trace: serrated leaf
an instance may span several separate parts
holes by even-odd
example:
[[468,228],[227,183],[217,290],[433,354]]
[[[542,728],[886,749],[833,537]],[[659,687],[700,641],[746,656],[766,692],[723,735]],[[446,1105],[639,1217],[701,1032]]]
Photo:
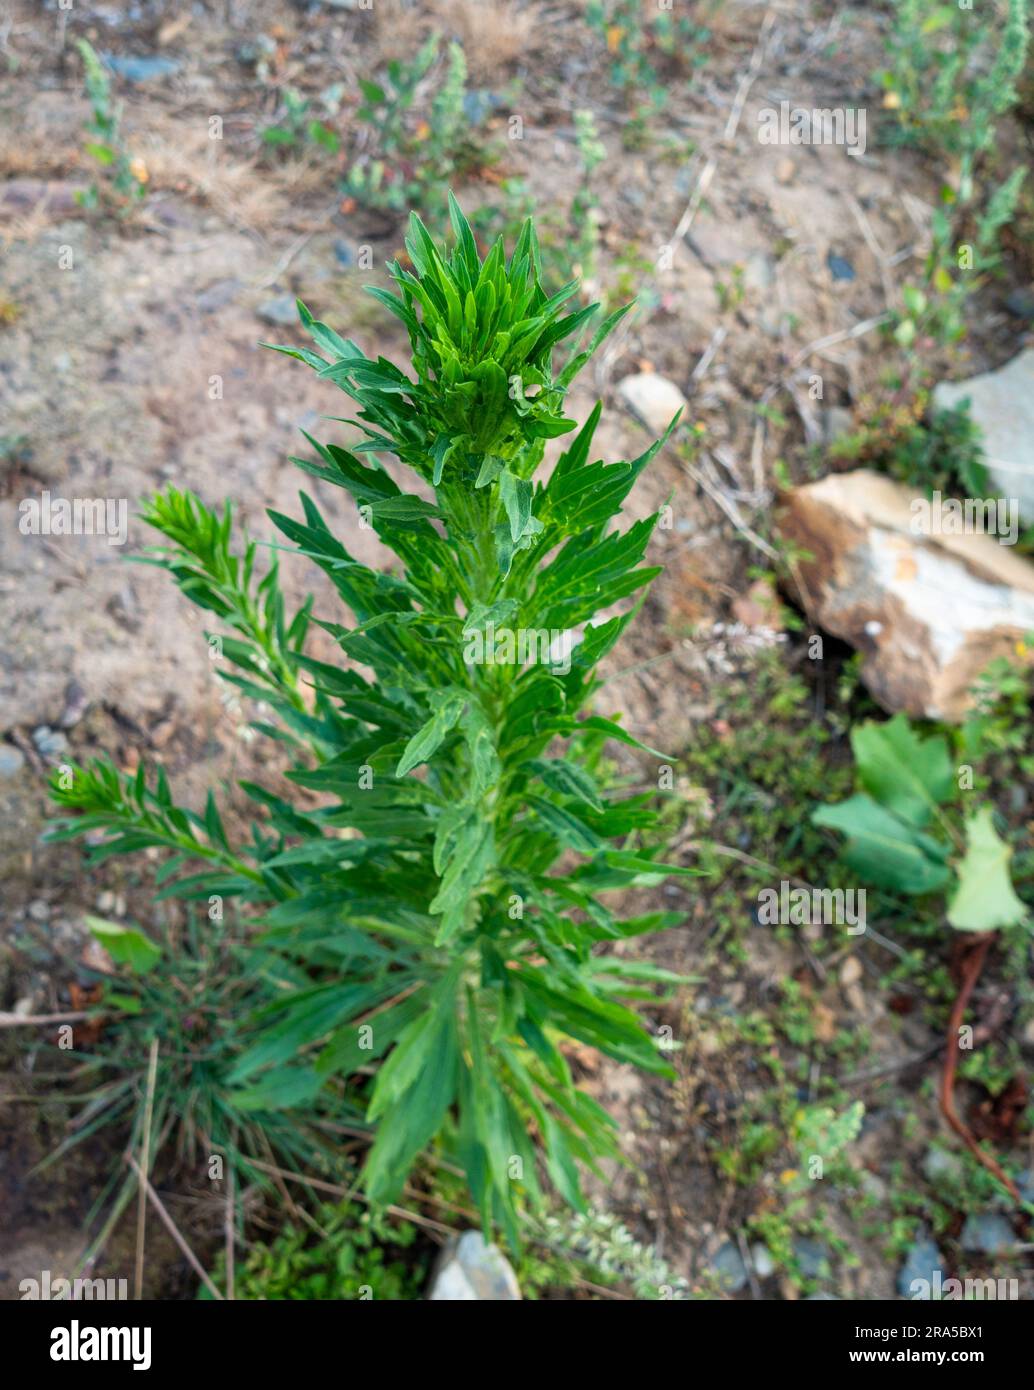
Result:
[[899,714],[884,723],[868,722],[852,730],[851,741],[861,785],[878,802],[898,817],[919,828],[927,824],[936,807],[949,799],[954,789],[954,775],[946,740],[939,735],[922,738],[916,733],[905,715]]
[[499,481],[500,497],[508,518],[510,530],[510,539],[514,544],[519,541],[527,528],[531,513],[532,489],[530,482],[516,477],[506,469],[500,474]]
[[438,701],[435,711],[422,727],[409,741],[395,771],[395,777],[403,777],[420,764],[427,761],[435,752],[457,723],[467,698],[464,692],[452,691],[443,695]]

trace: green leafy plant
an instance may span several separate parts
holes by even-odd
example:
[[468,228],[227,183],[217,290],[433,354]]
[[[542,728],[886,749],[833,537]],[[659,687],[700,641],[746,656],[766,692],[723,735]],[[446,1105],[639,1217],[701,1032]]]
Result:
[[[318,1204],[305,1225],[288,1224],[267,1242],[250,1241],[246,1258],[235,1268],[234,1295],[237,1300],[311,1300],[412,1301],[426,1297],[432,1262],[430,1251],[420,1247],[420,1234],[414,1224],[398,1213],[388,1217],[351,1202]],[[523,1246],[515,1267],[522,1298],[536,1300],[546,1294],[560,1295],[588,1281],[603,1287],[623,1285],[643,1300],[680,1300],[690,1297],[687,1282],[659,1258],[655,1250],[636,1241],[624,1225],[608,1212],[522,1214]],[[220,1255],[212,1278],[217,1287],[225,1289],[225,1258]],[[212,1294],[203,1286],[198,1293],[199,1300],[211,1300]]]
[[663,109],[667,98],[667,78],[673,70],[693,72],[704,64],[710,32],[688,15],[658,8],[647,20],[640,0],[590,0],[585,9],[586,22],[605,42],[608,55],[608,69],[611,82],[630,96],[642,96],[642,103],[638,114],[640,122]]
[[942,735],[920,736],[903,714],[884,723],[870,721],[852,729],[851,740],[861,790],[843,802],[818,809],[811,817],[816,824],[832,828],[847,836],[843,859],[864,881],[901,894],[920,895],[937,891],[949,893],[946,917],[950,925],[963,932],[987,932],[1024,922],[1028,912],[1013,889],[1009,868],[1012,850],[995,829],[992,806],[985,803],[964,815],[962,833],[943,808],[958,798],[958,783],[947,740]]
[[900,482],[929,494],[936,490],[944,496],[987,496],[988,482],[981,431],[971,416],[968,400],[951,409],[928,409],[929,394],[921,391],[907,401],[896,404],[889,400],[861,407],[862,421],[859,428],[833,441],[824,452],[825,459],[843,464],[863,464],[883,470]]
[[1032,692],[1031,662],[1034,657],[1034,635],[1028,635],[1025,641],[1018,644],[1017,661],[1000,657],[991,662],[974,685],[974,706],[960,732],[963,756],[972,762],[979,760],[991,762],[1002,784],[1034,777],[1034,728],[1031,716]]
[[[235,1267],[234,1296],[236,1300],[257,1301],[375,1300],[410,1301],[420,1298],[427,1275],[426,1262],[414,1261],[410,1250],[418,1234],[415,1226],[403,1220],[392,1221],[350,1202],[320,1204],[310,1219],[312,1226],[285,1225],[270,1242],[250,1241],[245,1259]],[[225,1259],[221,1257],[213,1278],[217,1287],[225,1287]],[[211,1300],[211,1293],[203,1286],[197,1297]]]
[[410,114],[421,83],[429,76],[441,49],[440,35],[432,34],[409,64],[394,60],[388,64],[383,84],[366,78],[359,81],[364,100],[357,113],[359,120],[369,127],[370,146],[352,162],[345,177],[344,192],[368,206],[399,213],[429,208],[436,215],[443,187],[475,159],[470,136],[472,123],[465,112],[467,65],[462,46],[453,40],[448,46],[444,72],[425,118],[414,122]]
[[899,139],[925,144],[952,161],[952,177],[933,216],[931,248],[927,256],[922,284],[904,287],[904,309],[894,315],[890,327],[899,345],[909,351],[926,339],[949,345],[965,336],[963,310],[966,299],[997,266],[999,235],[1015,213],[1026,171],[1020,166],[988,193],[977,188],[980,169],[993,153],[998,120],[1018,102],[1017,81],[1024,69],[1029,40],[1029,0],[1009,0],[1002,23],[951,3],[931,7],[920,0],[903,0],[897,7],[888,47],[892,63],[879,77],[885,89],[884,105],[896,113]]
[[[546,1178],[572,1206],[582,1206],[577,1167],[618,1155],[614,1120],[575,1084],[563,1045],[571,1038],[663,1076],[672,1074],[655,1040],[628,1006],[671,973],[599,952],[605,943],[673,925],[678,916],[658,911],[622,919],[600,900],[609,892],[659,884],[669,874],[649,836],[657,816],[648,793],[617,797],[597,775],[602,747],[613,739],[656,757],[614,718],[586,710],[601,687],[596,668],[636,612],[636,596],[659,571],[642,563],[658,513],[618,530],[611,523],[663,440],[629,463],[590,462],[598,405],[542,482],[534,480],[548,440],[576,429],[562,411],[569,385],[626,310],[611,313],[585,343],[596,305],[564,314],[576,282],[549,296],[540,284],[536,231],[527,222],[508,259],[500,240],[482,261],[468,223],[450,198],[455,247],[445,254],[414,215],[406,248],[413,270],[390,266],[399,293],[370,290],[408,330],[413,374],[363,352],[299,306],[317,350],[281,346],[352,400],[363,439],[353,450],[309,440],[316,455],[300,467],[347,494],[399,564],[388,573],[357,562],[304,493],[302,519],[269,513],[294,550],[320,567],[352,616],[352,626],[313,616],[311,600],[288,622],[273,570],[256,579],[253,542],[234,557],[229,509],[221,520],[190,495],[168,491],[146,514],[166,539],[156,554],[189,597],[233,628],[220,647],[237,687],[263,701],[276,719],[258,724],[293,757],[287,779],[307,792],[305,808],[252,783],[242,784],[262,816],[246,848],[232,848],[211,805],[202,817],[173,805],[165,779],[127,778],[108,764],[54,779],[58,802],[81,813],[57,833],[93,832],[95,856],[159,845],[171,851],[162,892],[206,899],[232,897],[259,907],[263,941],[286,961],[280,996],[258,1019],[251,1042],[230,1073],[238,1106],[307,1106],[334,1077],[349,1078],[373,1137],[362,1178],[371,1200],[393,1201],[417,1160],[432,1143],[462,1167],[486,1229],[499,1224],[516,1243],[520,1209],[538,1203]],[[312,621],[341,649],[341,665],[319,661],[302,650]],[[419,491],[404,493],[374,456],[388,453],[413,472]],[[193,859],[207,865],[203,873],[175,877]],[[559,345],[574,341],[561,367],[553,365]]]
[[[282,109],[276,121],[265,127],[261,139],[269,146],[295,148],[307,145],[318,148],[332,155],[337,153],[341,145],[340,137],[332,125],[314,114],[312,102],[292,88],[285,88],[282,95]],[[325,113],[331,117],[336,114],[338,93],[331,88],[321,97]]]
[[885,92],[884,108],[894,113],[898,142],[923,145],[969,161],[993,147],[996,120],[1017,102],[1016,84],[1023,71],[1028,35],[1029,0],[1007,0],[1005,19],[999,22],[993,6],[990,13],[950,3],[929,5],[928,0],[897,0],[887,44],[888,67],[876,75]]
[[96,52],[86,40],[79,40],[77,46],[83,62],[87,94],[91,108],[91,118],[85,127],[89,139],[83,150],[98,165],[104,176],[103,184],[95,183],[87,190],[77,193],[77,199],[82,206],[95,209],[106,203],[121,213],[127,212],[146,196],[147,172],[143,162],[129,154],[121,132],[121,107],[112,100],[110,78]]
[[929,343],[951,344],[960,341],[966,334],[964,308],[967,300],[999,265],[999,234],[1015,214],[1026,170],[1020,166],[989,195],[986,205],[981,208],[969,182],[969,198],[950,193],[944,207],[936,208],[932,221],[932,244],[925,263],[923,285],[905,285],[902,290],[903,307],[892,315],[887,326],[898,345],[910,352]]
[[691,1297],[688,1283],[658,1255],[655,1249],[636,1240],[626,1227],[611,1213],[599,1211],[558,1212],[527,1217],[525,1226],[533,1243],[523,1257],[518,1269],[522,1293],[529,1289],[533,1297],[541,1288],[569,1286],[584,1274],[605,1285],[623,1284],[629,1287],[637,1299],[656,1301],[683,1301]]

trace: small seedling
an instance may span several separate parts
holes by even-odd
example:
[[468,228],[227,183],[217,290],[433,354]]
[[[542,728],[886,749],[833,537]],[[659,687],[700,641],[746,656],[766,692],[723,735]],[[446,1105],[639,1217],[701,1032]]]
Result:
[[92,209],[106,206],[123,215],[146,196],[148,173],[143,161],[130,155],[121,134],[121,106],[112,100],[110,78],[96,52],[86,40],[80,40],[77,45],[84,64],[86,87],[92,113],[85,129],[90,138],[83,151],[97,163],[104,179],[76,195],[80,205]]

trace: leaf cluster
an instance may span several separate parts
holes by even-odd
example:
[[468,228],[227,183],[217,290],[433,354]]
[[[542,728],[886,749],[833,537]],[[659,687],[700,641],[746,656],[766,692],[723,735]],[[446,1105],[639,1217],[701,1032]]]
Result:
[[950,892],[946,916],[951,926],[966,932],[989,931],[1018,924],[1026,918],[1026,909],[1013,889],[1009,868],[1012,850],[996,831],[992,806],[983,803],[964,817],[964,838],[960,836],[943,808],[957,798],[958,786],[947,740],[939,734],[922,737],[901,713],[885,723],[869,721],[852,730],[851,741],[861,790],[844,802],[819,808],[812,816],[814,823],[838,830],[847,838],[842,858],[865,882],[907,895]]

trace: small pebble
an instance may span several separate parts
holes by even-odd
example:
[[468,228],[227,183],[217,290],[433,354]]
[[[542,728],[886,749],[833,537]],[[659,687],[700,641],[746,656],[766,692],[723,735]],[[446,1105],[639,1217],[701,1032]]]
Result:
[[827,265],[834,281],[850,282],[856,278],[856,273],[850,261],[843,257],[831,253],[827,254]]
[[793,1242],[793,1251],[803,1275],[808,1278],[828,1277],[830,1273],[830,1259],[828,1250],[819,1242],[807,1237],[796,1237]]
[[10,778],[18,774],[24,766],[26,760],[20,750],[13,745],[0,742],[0,778]]
[[857,955],[849,955],[843,962],[840,968],[839,975],[840,982],[845,988],[858,983],[862,976],[863,970]]
[[767,1247],[759,1242],[751,1246],[751,1255],[756,1275],[761,1279],[768,1278],[775,1270],[775,1264]]
[[294,297],[288,294],[283,294],[268,300],[261,304],[256,311],[259,318],[265,322],[278,326],[292,326],[298,322],[298,314]]
[[928,1181],[935,1185],[958,1185],[964,1177],[964,1165],[959,1156],[946,1149],[932,1147],[924,1157],[923,1170]]
[[60,758],[67,751],[69,746],[68,741],[64,734],[45,725],[37,727],[32,733],[32,740],[37,750],[42,757],[52,759]]
[[745,1287],[748,1281],[748,1274],[742,1257],[736,1245],[726,1240],[719,1248],[710,1262],[709,1269],[717,1278],[718,1283],[729,1292],[735,1293]]
[[1018,288],[1011,291],[1006,298],[1005,304],[1010,313],[1018,317],[1034,321],[1034,292],[1030,289]]

